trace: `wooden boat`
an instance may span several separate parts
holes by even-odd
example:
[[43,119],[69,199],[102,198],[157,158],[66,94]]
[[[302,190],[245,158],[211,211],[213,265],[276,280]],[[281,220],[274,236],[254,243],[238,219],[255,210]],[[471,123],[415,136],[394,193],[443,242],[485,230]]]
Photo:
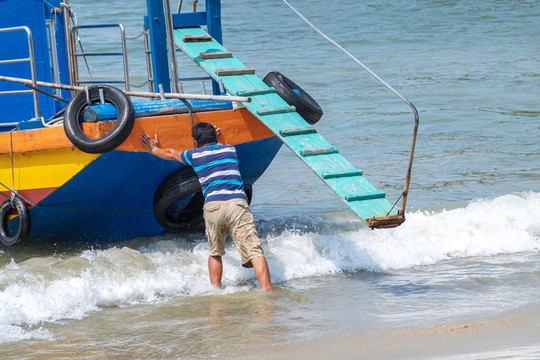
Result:
[[[108,242],[158,234],[164,231],[188,230],[201,223],[203,199],[198,182],[192,170],[179,163],[164,161],[145,153],[139,139],[140,132],[159,133],[161,144],[181,150],[194,148],[191,126],[203,120],[223,129],[223,141],[236,147],[241,171],[248,195],[284,143],[302,159],[360,217],[374,227],[395,227],[404,221],[403,213],[389,204],[384,193],[376,190],[364,178],[361,169],[356,169],[319,135],[313,126],[323,114],[315,101],[297,85],[277,72],[271,72],[262,80],[221,45],[220,0],[207,0],[205,11],[171,14],[169,2],[147,0],[145,31],[149,92],[132,91],[130,87],[123,25],[117,24],[79,26],[72,23],[74,16],[66,0],[3,0],[0,6],[6,20],[0,32],[0,104],[3,112],[0,121],[0,219],[0,240],[5,246],[31,242],[81,241]],[[91,56],[120,56],[125,68],[123,80],[94,84],[80,80],[78,71],[80,59]],[[118,53],[85,53],[77,50],[75,41],[78,30],[118,26],[124,50]],[[175,56],[177,47],[209,74],[213,94],[184,94],[180,92]],[[143,97],[151,99],[134,101]]]

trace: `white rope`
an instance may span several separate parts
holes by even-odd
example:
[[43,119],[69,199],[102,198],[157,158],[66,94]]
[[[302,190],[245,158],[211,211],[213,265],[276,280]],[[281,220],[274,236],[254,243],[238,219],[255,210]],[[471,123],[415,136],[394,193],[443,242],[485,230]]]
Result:
[[281,0],[290,8],[305,22],[314,30],[320,35],[339,49],[352,59],[364,69],[368,72],[380,82],[389,89],[406,103],[410,105],[411,103],[404,97],[371,70],[359,60],[344,48],[338,43],[325,34],[306,18],[286,0]]

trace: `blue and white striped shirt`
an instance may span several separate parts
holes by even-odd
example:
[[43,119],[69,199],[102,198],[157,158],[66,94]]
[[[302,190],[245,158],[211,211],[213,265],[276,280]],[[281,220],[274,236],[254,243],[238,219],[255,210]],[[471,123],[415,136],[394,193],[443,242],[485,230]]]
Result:
[[213,201],[220,201],[240,198],[247,200],[244,190],[244,186],[240,172],[235,148],[230,145],[224,145],[212,143],[200,149],[188,150],[181,153],[182,161],[186,164],[192,166],[201,184],[203,194],[205,198],[205,203]]

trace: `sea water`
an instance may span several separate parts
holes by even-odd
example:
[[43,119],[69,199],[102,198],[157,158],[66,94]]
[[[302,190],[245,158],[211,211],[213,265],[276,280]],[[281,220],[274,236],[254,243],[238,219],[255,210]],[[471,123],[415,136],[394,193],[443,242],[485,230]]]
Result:
[[[319,1],[293,0],[291,4],[417,106],[421,119],[407,210],[407,220],[400,228],[371,231],[285,147],[255,186],[252,208],[276,287],[276,296],[268,297],[259,289],[252,271],[241,268],[236,250],[228,243],[224,263],[224,290],[215,290],[208,284],[207,249],[203,232],[135,239],[118,244],[44,244],[0,249],[0,357],[5,358],[220,358],[245,346],[353,332],[421,326],[463,319],[487,317],[522,309],[538,309],[540,286],[540,54],[538,24],[540,5],[537,1]],[[355,166],[363,169],[367,178],[393,202],[403,189],[414,121],[410,108],[342,53],[303,23],[281,0],[232,0],[223,2],[224,45],[261,77],[269,70],[279,70],[309,92],[326,112],[316,127]],[[131,38],[141,34],[145,0],[71,1],[80,24],[122,22]],[[143,37],[128,41],[130,82],[143,85],[146,78]],[[80,32],[85,51],[116,49],[118,35],[113,31],[93,36]],[[93,78],[113,78],[122,72],[121,62],[109,58],[89,59]],[[187,61],[179,61],[180,76],[195,69]],[[200,84],[185,85],[185,91],[200,91]],[[508,350],[511,358],[520,358],[519,351]]]

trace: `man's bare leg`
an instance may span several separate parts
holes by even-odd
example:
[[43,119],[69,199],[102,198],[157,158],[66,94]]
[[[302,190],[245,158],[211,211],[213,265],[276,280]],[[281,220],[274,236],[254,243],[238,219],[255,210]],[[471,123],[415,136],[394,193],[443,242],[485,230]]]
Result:
[[251,260],[257,278],[260,283],[262,288],[263,288],[268,292],[273,292],[273,289],[270,278],[270,274],[267,262],[264,256],[258,256]]
[[212,285],[221,288],[221,283],[223,268],[222,261],[222,257],[220,256],[209,256],[208,261],[208,265],[210,280]]

